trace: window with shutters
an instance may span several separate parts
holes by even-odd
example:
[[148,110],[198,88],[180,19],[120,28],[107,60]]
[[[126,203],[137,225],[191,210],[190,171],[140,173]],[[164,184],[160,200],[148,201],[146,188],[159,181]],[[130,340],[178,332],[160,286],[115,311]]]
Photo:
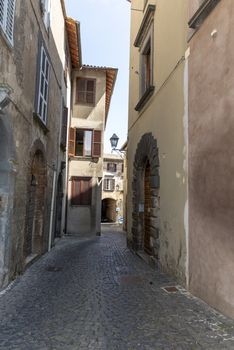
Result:
[[117,164],[115,163],[107,163],[107,171],[114,172],[118,171],[117,170]]
[[47,121],[48,103],[49,73],[50,66],[49,62],[48,57],[45,50],[43,45],[42,44],[40,52],[39,73],[39,80],[38,78],[39,84],[38,88],[37,105],[37,113],[40,118],[45,125]]
[[69,140],[68,144],[69,150],[69,156],[73,156],[87,158],[97,158],[101,157],[102,146],[102,134],[101,130],[79,129],[74,128],[70,128],[69,133]]
[[13,41],[14,23],[15,1],[15,0],[0,0],[0,28],[3,32],[6,38],[7,38],[11,45],[13,45]]
[[95,95],[96,85],[96,81],[95,79],[91,79],[77,78],[76,83],[76,104],[95,105]]
[[105,178],[104,181],[104,191],[108,191],[113,192],[115,189],[115,179],[111,178]]
[[90,177],[72,177],[71,200],[71,205],[74,206],[90,206],[92,202],[92,178]]

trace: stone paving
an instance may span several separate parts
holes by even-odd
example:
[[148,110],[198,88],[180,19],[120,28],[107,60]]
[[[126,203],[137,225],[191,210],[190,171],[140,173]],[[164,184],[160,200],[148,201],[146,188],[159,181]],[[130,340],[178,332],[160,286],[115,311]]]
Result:
[[192,297],[181,288],[177,293],[167,293],[162,287],[174,285],[173,281],[163,274],[155,271],[137,256],[133,254],[126,248],[125,235],[112,227],[103,232],[102,236],[89,239],[79,239],[75,237],[69,237],[62,239],[52,251],[44,256],[28,269],[24,275],[18,278],[12,286],[4,293],[0,293],[0,350],[107,350],[157,350],[234,349],[234,321],[226,318],[219,314],[197,299]]

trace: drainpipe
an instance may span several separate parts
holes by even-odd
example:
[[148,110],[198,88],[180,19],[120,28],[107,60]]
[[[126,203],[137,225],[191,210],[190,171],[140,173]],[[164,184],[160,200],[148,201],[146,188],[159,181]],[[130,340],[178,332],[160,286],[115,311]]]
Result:
[[53,170],[54,175],[53,176],[53,184],[52,197],[51,204],[50,221],[49,235],[48,248],[48,253],[51,249],[52,235],[53,223],[54,211],[55,199],[56,183],[56,170]]

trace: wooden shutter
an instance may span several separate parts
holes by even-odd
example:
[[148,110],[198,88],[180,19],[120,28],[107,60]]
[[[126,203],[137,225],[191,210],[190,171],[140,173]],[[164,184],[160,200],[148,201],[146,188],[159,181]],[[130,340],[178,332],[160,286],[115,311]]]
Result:
[[73,177],[72,180],[72,186],[71,201],[71,205],[75,206],[90,205],[91,205],[92,197],[92,187],[91,178],[89,177]]
[[86,100],[87,104],[94,104],[95,100],[95,80],[87,80],[86,91],[87,89],[86,94]]
[[86,80],[81,78],[77,78],[76,83],[76,103],[85,103],[86,101],[86,97],[85,99],[86,93],[85,94],[86,89]]
[[104,179],[104,190],[107,190],[107,179]]
[[80,182],[79,182],[77,177],[73,177],[72,180],[71,197],[71,205],[79,205],[79,200],[80,186]]
[[63,110],[62,128],[61,135],[61,146],[64,148],[66,148],[67,136],[67,131],[68,115],[68,108],[66,107],[64,107]]
[[101,130],[94,130],[93,133],[93,139],[92,156],[95,157],[101,157],[102,139],[102,134]]
[[115,189],[115,179],[112,179],[111,182],[111,186],[110,187],[111,191],[114,191]]
[[84,178],[80,181],[82,182],[81,187],[81,205],[91,205],[92,192],[91,179],[92,178]]
[[76,130],[75,128],[71,128],[69,129],[69,133],[68,150],[68,155],[71,156],[75,156],[75,152],[76,136]]

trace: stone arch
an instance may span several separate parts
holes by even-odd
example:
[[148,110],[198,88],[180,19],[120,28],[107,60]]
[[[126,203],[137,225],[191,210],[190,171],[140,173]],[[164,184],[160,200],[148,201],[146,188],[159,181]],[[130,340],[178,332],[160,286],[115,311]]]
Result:
[[[159,179],[159,162],[157,141],[151,133],[145,133],[142,137],[137,146],[134,162],[133,177],[132,187],[133,195],[133,208],[132,217],[133,221],[132,226],[132,245],[134,250],[137,251],[148,250],[147,253],[151,255],[158,261],[159,251],[159,188],[160,184]],[[147,228],[149,236],[149,247],[145,249],[145,226],[147,220]],[[147,198],[145,198],[146,194],[146,180],[147,182]]]
[[30,158],[28,180],[28,189],[27,210],[25,230],[24,247],[24,256],[27,257],[42,254],[44,247],[44,228],[45,206],[45,198],[47,182],[46,167],[46,159],[44,147],[40,140],[36,140],[31,150],[30,154]]
[[116,222],[117,217],[116,212],[116,207],[117,203],[116,199],[109,197],[102,199],[102,222]]

